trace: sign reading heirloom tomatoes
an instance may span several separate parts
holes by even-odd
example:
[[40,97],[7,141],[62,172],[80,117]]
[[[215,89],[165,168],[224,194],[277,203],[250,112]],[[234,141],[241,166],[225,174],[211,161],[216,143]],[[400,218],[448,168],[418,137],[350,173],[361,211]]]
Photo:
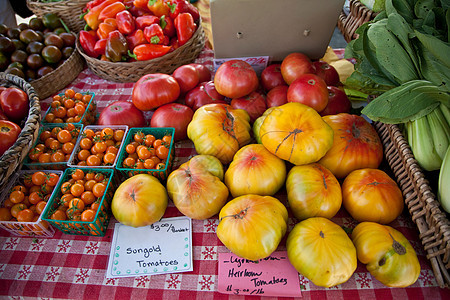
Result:
[[276,251],[266,258],[255,261],[245,259],[237,256],[232,253],[219,253],[218,282],[218,291],[222,293],[240,295],[280,296],[293,297],[297,297],[301,296],[298,273],[290,263],[288,259],[286,251]]
[[115,225],[113,238],[106,277],[111,278],[173,273],[193,271],[192,238],[192,226],[191,219],[187,217],[176,217],[174,218],[166,218],[151,225],[136,228],[117,223]]

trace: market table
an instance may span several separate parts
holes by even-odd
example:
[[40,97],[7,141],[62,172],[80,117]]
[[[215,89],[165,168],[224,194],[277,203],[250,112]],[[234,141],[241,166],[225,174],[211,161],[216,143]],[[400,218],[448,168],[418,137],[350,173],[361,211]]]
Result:
[[[64,234],[57,230],[53,238],[25,237],[14,236],[0,229],[0,296],[19,299],[28,298],[111,299],[147,298],[152,299],[238,299],[244,296],[222,294],[217,291],[218,281],[218,254],[229,252],[216,236],[218,216],[205,220],[192,220],[193,271],[189,272],[160,275],[119,278],[105,278],[114,228],[117,221],[112,217],[104,237],[70,235]],[[450,299],[450,290],[439,288],[420,241],[416,226],[405,208],[405,212],[390,225],[403,233],[410,241],[418,255],[421,266],[421,273],[416,283],[406,288],[388,288],[373,278],[360,262],[355,272],[346,283],[330,288],[318,287],[303,276],[299,275],[302,298],[307,299],[327,298],[338,299]],[[66,89],[70,87],[78,91],[90,91],[96,94],[95,98],[99,112],[115,100],[130,100],[133,83],[117,83],[101,79],[92,73],[89,69],[85,69]],[[197,153],[192,143],[186,140],[176,143],[174,169]],[[343,208],[332,220],[342,227],[352,229],[357,224]],[[212,69],[212,50],[204,49],[196,61],[205,65]],[[182,215],[170,201],[164,217],[174,217]],[[289,213],[288,233],[298,221]],[[286,192],[284,188],[275,196],[286,204]],[[50,102],[50,98],[42,100],[41,105],[44,112]],[[285,243],[287,233],[277,250],[286,250]],[[259,296],[245,296],[249,298],[264,298]],[[146,118],[151,116],[146,112]],[[268,299],[277,297],[263,297]]]

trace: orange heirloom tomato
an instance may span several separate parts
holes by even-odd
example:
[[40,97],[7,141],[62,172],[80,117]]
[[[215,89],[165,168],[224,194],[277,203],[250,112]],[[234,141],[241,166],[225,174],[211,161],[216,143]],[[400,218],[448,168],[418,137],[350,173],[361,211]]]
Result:
[[295,166],[289,171],[286,182],[287,196],[290,208],[297,219],[302,220],[312,217],[324,217],[330,219],[339,211],[342,203],[342,193],[340,184],[334,175],[328,169],[317,163],[313,163],[307,165],[299,166]]
[[330,220],[322,217],[313,217],[297,223],[287,238],[286,244],[288,259],[298,272],[310,280],[316,285],[324,287],[331,287],[346,282],[352,275],[356,269],[357,265],[357,257],[355,247],[345,231],[341,227]]
[[225,174],[225,183],[229,189],[233,197],[249,194],[266,195],[268,196],[273,195],[284,185],[286,177],[286,169],[285,162],[270,152],[262,144],[250,144],[241,148],[235,155]]
[[379,137],[376,131],[370,123],[360,116],[344,113],[339,113],[341,114],[324,116],[323,119],[334,131],[334,141],[331,148],[319,162],[327,168],[338,178],[343,178],[349,174],[353,170],[365,168],[378,168],[383,158],[383,148]]
[[255,261],[267,257],[275,251],[286,232],[287,226],[288,213],[286,207],[277,199],[271,196],[245,195],[233,199],[222,208],[219,215],[219,224],[216,231],[218,237],[223,244],[232,252],[238,256],[247,259]]
[[352,239],[357,251],[357,258],[364,264],[366,264],[367,270],[378,280],[385,285],[391,287],[406,287],[411,285],[416,282],[420,274],[421,267],[415,251],[403,234],[391,227],[372,222],[362,222],[356,226],[352,232]]
[[343,204],[346,209],[354,219],[360,222],[367,221],[377,222],[381,224],[387,224],[391,222],[399,216],[403,210],[404,204],[402,193],[396,182],[387,175],[384,171],[377,169],[371,169],[367,169],[355,170],[346,177],[342,185]]
[[188,137],[193,141],[197,153],[215,156],[224,164],[229,164],[232,160],[234,155],[241,147],[250,143],[251,139],[250,133],[251,129],[249,122],[250,118],[246,111],[239,109],[233,109],[230,105],[220,104],[206,104],[195,111],[192,121],[189,124],[187,130]]
[[148,174],[139,174],[128,179],[121,183],[115,193],[111,205],[112,212],[117,221],[125,225],[135,227],[140,227],[149,225],[161,219],[168,205],[168,197],[166,189],[159,181],[156,177]]
[[301,165],[315,162],[322,158],[331,147],[333,143],[333,131],[329,125],[324,122],[319,114],[309,106],[299,103],[292,102],[276,107],[266,116],[259,130],[260,138],[263,145],[273,154],[296,165]]
[[[209,172],[208,165],[201,162],[203,155],[197,155],[192,158],[170,174],[167,180],[167,189],[169,197],[173,200],[174,204],[181,213],[193,219],[203,220],[216,215],[225,204],[228,198],[229,192],[227,187],[220,179],[220,178]],[[222,168],[218,173],[223,177],[223,167],[220,161],[216,158],[208,155],[208,159],[215,160],[214,169]],[[207,160],[203,159],[204,163]]]

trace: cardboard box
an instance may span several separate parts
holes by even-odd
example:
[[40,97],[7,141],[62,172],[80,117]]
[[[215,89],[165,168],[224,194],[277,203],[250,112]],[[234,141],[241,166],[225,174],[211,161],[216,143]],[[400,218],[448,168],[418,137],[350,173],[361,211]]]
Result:
[[215,58],[225,58],[259,56],[270,56],[272,61],[282,61],[284,57],[293,52],[301,52],[313,59],[318,59],[323,56],[330,41],[345,0],[210,0],[212,34],[214,46]]

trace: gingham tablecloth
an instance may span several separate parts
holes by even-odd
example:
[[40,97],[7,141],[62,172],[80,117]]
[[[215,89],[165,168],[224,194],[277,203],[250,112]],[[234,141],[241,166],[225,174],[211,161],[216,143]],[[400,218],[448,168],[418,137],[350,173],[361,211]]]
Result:
[[[111,219],[105,237],[93,237],[62,234],[58,229],[52,238],[16,237],[0,229],[0,297],[19,299],[29,298],[100,299],[237,299],[273,299],[277,297],[242,296],[217,293],[218,279],[218,253],[229,252],[216,236],[217,216],[203,221],[193,220],[193,272],[111,279],[105,277],[113,234],[114,224],[118,221]],[[408,288],[388,288],[373,278],[360,262],[352,277],[345,283],[331,288],[324,288],[316,286],[303,276],[299,275],[302,294],[304,299],[435,299],[450,299],[450,290],[439,288],[418,236],[418,230],[406,212],[390,225],[403,233],[410,241],[418,254],[422,270],[416,283]],[[99,111],[113,101],[130,99],[133,83],[115,83],[101,79],[86,68],[69,86],[79,91],[89,91],[94,92]],[[176,168],[196,153],[190,140],[176,143],[174,167]],[[349,228],[356,226],[356,222],[342,209],[332,220],[339,225]],[[212,67],[212,51],[204,50],[196,61]],[[170,203],[164,217],[182,216],[180,212]],[[288,228],[289,232],[298,221],[290,214]],[[285,189],[275,195],[286,204]],[[50,98],[42,100],[42,107],[44,111],[50,102]],[[286,235],[277,250],[285,250]]]

